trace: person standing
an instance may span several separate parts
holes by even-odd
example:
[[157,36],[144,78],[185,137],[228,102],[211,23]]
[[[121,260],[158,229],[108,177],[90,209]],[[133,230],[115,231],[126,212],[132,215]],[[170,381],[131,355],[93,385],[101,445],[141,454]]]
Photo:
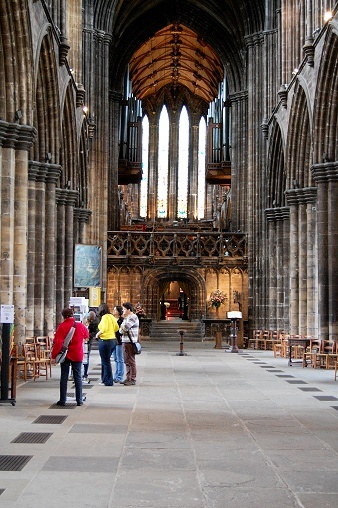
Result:
[[105,303],[100,305],[98,314],[100,319],[98,326],[99,330],[95,337],[99,340],[98,348],[101,359],[101,385],[109,386],[113,386],[113,378],[111,362],[111,357],[116,347],[116,333],[119,329],[119,326],[115,317],[111,314],[107,304]]
[[[113,357],[115,362],[115,372],[113,381],[116,383],[122,383],[124,378],[124,361],[122,341],[121,335],[120,331],[116,331],[116,336],[117,342],[116,347],[113,353]],[[122,312],[123,314],[123,308],[120,306],[115,306],[112,314],[116,317],[119,328],[123,321]]]
[[131,342],[138,342],[139,330],[139,320],[137,316],[133,311],[133,307],[130,301],[122,304],[123,310],[123,322],[120,328],[120,332],[122,335],[124,361],[126,366],[126,379],[122,384],[128,386],[136,384],[136,377],[137,373],[135,357],[133,346]]
[[70,308],[66,308],[62,310],[62,315],[64,320],[58,327],[55,333],[51,354],[51,358],[54,360],[61,350],[65,338],[72,327],[75,326],[75,330],[72,338],[68,346],[68,350],[65,360],[60,365],[61,369],[60,384],[60,399],[56,404],[60,406],[65,406],[67,395],[67,389],[70,367],[72,367],[74,383],[75,383],[75,393],[77,405],[79,406],[83,405],[82,386],[82,366],[84,351],[83,345],[85,340],[88,339],[89,335],[88,329],[81,322],[76,322],[73,316],[73,310]]
[[96,337],[98,330],[98,325],[99,321],[95,313],[92,309],[88,314],[86,321],[86,325],[88,329],[89,333],[89,339],[87,342],[87,362],[83,364],[84,369],[83,376],[83,383],[89,384],[90,382],[88,379],[89,360],[93,341]]

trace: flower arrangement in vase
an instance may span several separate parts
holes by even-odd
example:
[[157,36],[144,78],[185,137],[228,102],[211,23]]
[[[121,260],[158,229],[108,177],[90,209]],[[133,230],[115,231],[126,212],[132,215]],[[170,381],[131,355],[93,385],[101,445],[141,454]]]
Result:
[[227,299],[227,295],[222,291],[218,289],[217,289],[210,294],[210,306],[216,309],[216,315],[218,318],[219,312],[219,307],[223,304],[224,304]]

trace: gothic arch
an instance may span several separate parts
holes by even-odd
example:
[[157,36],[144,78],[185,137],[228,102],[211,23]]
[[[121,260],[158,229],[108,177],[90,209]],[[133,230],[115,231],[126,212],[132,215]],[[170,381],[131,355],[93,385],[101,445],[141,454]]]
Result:
[[308,104],[308,100],[304,88],[297,81],[292,103],[288,133],[286,159],[287,178],[286,189],[298,187],[302,188],[311,186],[311,174],[310,170],[311,162],[311,154],[312,140],[310,124],[310,118]]
[[272,131],[270,140],[268,156],[268,176],[269,174],[267,205],[268,208],[279,207],[284,206],[285,199],[284,194],[286,186],[286,180],[284,156],[284,150],[281,130],[278,122],[274,119]]
[[67,187],[79,191],[78,157],[78,146],[76,132],[76,128],[75,107],[71,84],[69,80],[69,85],[66,90],[64,103],[64,107],[62,121],[62,142],[60,152],[60,162],[62,166],[61,187],[63,188]]
[[[0,82],[1,95],[0,102],[0,114],[1,118],[11,123],[18,120],[15,115],[16,111],[20,110],[22,115],[20,122],[27,125],[32,125],[33,121],[33,58],[30,41],[31,39],[31,32],[29,20],[29,12],[27,0],[12,0],[9,2],[1,2],[0,9],[0,31],[1,39],[0,46],[2,50],[1,54],[6,56],[2,63],[3,77]],[[9,89],[11,93],[6,93]],[[11,86],[7,86],[10,82]]]
[[323,52],[319,77],[317,84],[316,96],[314,108],[313,135],[314,135],[313,164],[338,160],[338,145],[337,141],[338,137],[338,61],[337,57],[338,49],[338,40],[337,33],[330,28],[328,32],[328,35]]
[[49,30],[42,40],[40,48],[40,52],[38,60],[36,82],[36,107],[34,113],[34,124],[38,133],[36,141],[31,150],[31,159],[38,162],[43,162],[47,161],[54,164],[59,164],[60,128],[59,99],[57,69],[56,59],[52,37]]
[[156,269],[149,271],[144,274],[144,286],[142,298],[149,303],[149,314],[154,318],[159,316],[160,285],[167,281],[167,282],[174,281],[182,281],[190,286],[190,294],[188,294],[190,301],[190,307],[189,316],[191,320],[195,320],[201,318],[199,309],[205,309],[207,299],[206,294],[205,281],[197,271],[193,269],[186,269],[184,272],[175,266],[170,267],[156,268]]

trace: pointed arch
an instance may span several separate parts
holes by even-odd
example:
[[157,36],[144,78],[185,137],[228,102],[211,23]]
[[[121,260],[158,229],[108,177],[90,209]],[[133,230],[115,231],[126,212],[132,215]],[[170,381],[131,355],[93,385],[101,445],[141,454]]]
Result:
[[71,85],[69,82],[65,95],[64,106],[62,120],[62,142],[60,152],[60,160],[63,170],[62,172],[61,187],[69,187],[75,190],[79,190],[78,159],[76,128],[75,107]]
[[50,31],[42,39],[38,60],[36,82],[36,96],[35,100],[36,106],[34,113],[34,126],[36,127],[38,134],[36,142],[32,148],[30,156],[32,160],[40,162],[48,161],[54,164],[59,164],[60,128],[60,121],[59,106],[60,100],[58,87],[57,64],[52,37]]
[[338,51],[338,41],[337,32],[331,27],[329,27],[328,34],[322,56],[322,60],[316,92],[316,97],[314,107],[313,133],[315,142],[313,151],[314,155],[313,163],[316,164],[323,162],[338,160],[338,145],[337,141],[338,137],[338,61],[337,57]]
[[308,103],[305,91],[299,82],[296,85],[292,103],[288,133],[286,158],[287,176],[287,188],[299,187],[302,188],[311,186],[311,174],[310,170],[311,162],[311,157],[312,135],[310,127],[310,117],[308,107]]
[[[31,29],[29,19],[29,11],[26,0],[12,0],[9,2],[1,2],[0,7],[0,41],[1,54],[6,56],[1,67],[3,71],[0,76],[0,117],[10,123],[15,121],[15,112],[20,110],[22,115],[21,122],[23,124],[32,125],[33,121],[33,60],[32,47],[30,43],[31,39]],[[10,82],[11,86],[7,86]]]
[[268,156],[268,165],[267,172],[269,176],[268,187],[267,207],[269,208],[285,206],[285,198],[284,194],[286,187],[285,160],[284,162],[284,149],[281,130],[278,122],[274,119],[272,131],[270,140]]

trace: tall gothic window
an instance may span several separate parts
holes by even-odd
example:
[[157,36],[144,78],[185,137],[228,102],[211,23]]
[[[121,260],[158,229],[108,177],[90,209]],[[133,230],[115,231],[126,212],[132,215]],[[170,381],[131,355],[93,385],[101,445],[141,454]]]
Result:
[[142,175],[140,195],[140,217],[147,217],[147,205],[148,183],[148,178],[149,170],[148,166],[149,152],[149,120],[146,114],[142,122]]
[[[187,107],[183,106],[178,119],[178,129],[171,130],[169,116],[167,108],[163,106],[159,116],[158,133],[158,147],[151,146],[149,118],[146,114],[142,122],[142,166],[143,174],[140,186],[140,217],[157,218],[168,219],[166,218],[186,219],[189,214],[188,206],[189,200],[189,192],[197,193],[197,219],[205,219],[206,181],[206,119],[202,116],[199,123],[199,138],[195,141],[199,145],[192,148],[198,152],[197,182],[191,177],[190,172],[195,170],[191,165],[189,158],[191,141],[190,136],[191,126]],[[178,160],[173,162],[171,172],[176,165],[176,172],[170,176],[173,180],[170,184],[175,185],[176,193],[175,213],[169,210],[169,159],[170,148],[177,145],[177,154]],[[157,168],[148,166],[150,150],[158,153]],[[157,194],[157,200],[154,204],[155,209],[155,217],[152,216],[153,211],[149,210],[149,191],[152,195]],[[156,190],[148,188],[153,178],[157,179]],[[171,132],[177,132],[177,140],[170,139]],[[153,176],[153,170],[158,171]]]
[[205,175],[206,143],[206,121],[204,117],[202,117],[199,124],[199,131],[198,154],[198,219],[203,219],[205,216],[205,188],[206,184],[205,179]]
[[188,196],[188,176],[189,154],[189,121],[187,109],[184,105],[180,116],[179,127],[179,154],[178,158],[177,201],[177,218],[187,218]]
[[159,139],[158,162],[158,182],[157,193],[158,197],[157,204],[157,214],[159,218],[166,218],[168,211],[167,207],[168,203],[168,181],[169,135],[169,120],[167,108],[163,105],[159,123]]

